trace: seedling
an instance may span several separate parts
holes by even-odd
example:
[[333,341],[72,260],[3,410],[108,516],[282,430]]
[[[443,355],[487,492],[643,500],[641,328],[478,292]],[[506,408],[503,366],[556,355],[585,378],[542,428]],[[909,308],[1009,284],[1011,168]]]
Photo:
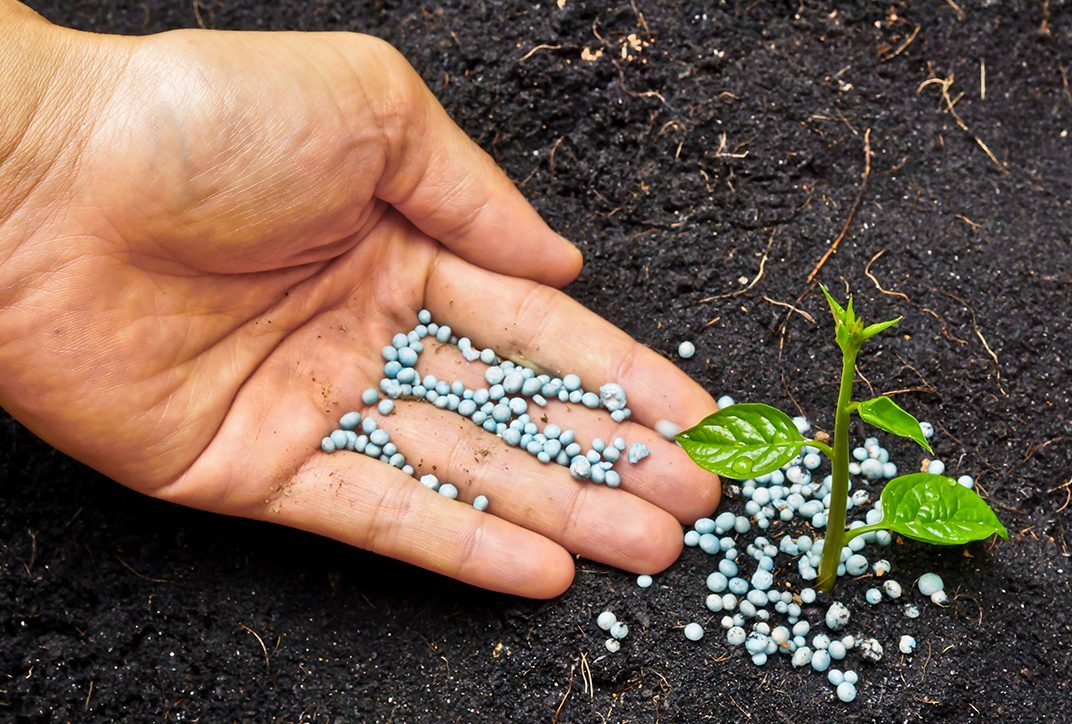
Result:
[[806,444],[822,451],[832,462],[831,502],[818,577],[817,588],[828,593],[834,585],[842,547],[851,539],[872,531],[891,530],[926,543],[953,545],[982,539],[996,533],[1008,540],[1007,531],[984,500],[976,493],[946,476],[927,473],[908,474],[888,481],[881,495],[882,520],[845,532],[849,476],[849,416],[855,411],[861,419],[887,432],[911,439],[933,454],[917,420],[888,397],[881,396],[864,401],[853,401],[852,394],[857,354],[866,340],[901,320],[895,319],[866,326],[854,313],[851,295],[844,308],[822,287],[835,319],[836,340],[844,355],[832,446],[802,437],[790,416],[766,404],[738,403],[714,413],[695,426],[678,434],[676,439],[699,466],[727,478],[744,479],[774,472],[795,458]]

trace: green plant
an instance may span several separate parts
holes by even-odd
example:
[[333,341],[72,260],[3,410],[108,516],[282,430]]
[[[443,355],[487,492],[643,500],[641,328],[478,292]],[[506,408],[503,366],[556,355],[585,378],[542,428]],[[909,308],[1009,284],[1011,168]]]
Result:
[[802,437],[790,416],[765,404],[741,403],[717,411],[676,438],[695,463],[724,477],[741,479],[769,474],[794,459],[806,445],[820,449],[832,462],[831,500],[817,586],[828,593],[834,585],[842,547],[851,539],[870,531],[891,530],[920,541],[935,544],[960,544],[998,534],[1007,539],[1007,531],[987,504],[974,491],[945,476],[928,473],[909,474],[888,481],[881,495],[882,520],[845,532],[845,522],[849,481],[849,416],[855,411],[861,419],[883,430],[913,440],[932,453],[918,421],[889,398],[882,396],[863,401],[851,400],[857,355],[864,342],[901,319],[895,319],[866,326],[854,313],[851,296],[844,308],[822,287],[835,318],[836,340],[844,355],[832,445]]

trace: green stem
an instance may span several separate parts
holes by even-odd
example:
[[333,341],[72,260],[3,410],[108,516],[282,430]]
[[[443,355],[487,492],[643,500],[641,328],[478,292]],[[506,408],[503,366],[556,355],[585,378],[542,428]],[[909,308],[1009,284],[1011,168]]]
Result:
[[886,530],[890,530],[889,524],[884,521],[879,521],[878,523],[861,526],[848,531],[845,534],[843,544],[846,545],[853,539],[861,535],[872,532],[877,532]]
[[827,531],[819,571],[817,587],[824,592],[829,592],[835,584],[845,532],[846,504],[848,496],[849,428],[851,401],[858,347],[848,345],[849,349],[843,349],[843,367],[838,400],[833,444],[831,497],[830,510],[827,522]]
[[833,460],[834,452],[830,446],[816,440],[809,440],[807,444],[818,449],[826,455],[828,459]]

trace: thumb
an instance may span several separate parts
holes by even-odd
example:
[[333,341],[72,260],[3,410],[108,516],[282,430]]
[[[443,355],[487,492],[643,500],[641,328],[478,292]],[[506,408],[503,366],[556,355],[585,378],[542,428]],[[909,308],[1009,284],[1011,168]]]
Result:
[[414,225],[461,257],[486,269],[559,287],[571,282],[581,270],[581,254],[573,245],[552,231],[488,154],[472,141],[453,121],[409,63],[385,42],[383,52],[394,59],[372,95],[379,95],[380,118],[386,139],[386,165],[374,193],[401,211]]

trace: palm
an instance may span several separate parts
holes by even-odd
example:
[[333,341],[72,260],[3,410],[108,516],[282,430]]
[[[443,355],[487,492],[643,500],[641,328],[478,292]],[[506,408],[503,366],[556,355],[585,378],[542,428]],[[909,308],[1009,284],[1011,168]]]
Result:
[[[282,522],[411,561],[485,586],[534,595],[554,594],[569,580],[572,568],[565,549],[636,570],[657,570],[671,561],[681,543],[677,522],[708,512],[717,501],[717,482],[689,465],[680,451],[643,426],[665,417],[689,424],[713,408],[709,398],[663,361],[549,287],[496,273],[504,270],[553,284],[565,283],[576,270],[528,206],[452,128],[429,144],[406,118],[385,117],[364,79],[381,72],[413,85],[413,78],[382,62],[383,46],[349,37],[190,35],[166,36],[121,49],[129,61],[102,103],[65,198],[69,210],[48,225],[49,236],[71,242],[38,248],[38,266],[51,269],[47,293],[52,305],[22,304],[15,314],[21,328],[34,331],[7,365],[31,393],[4,405],[54,444],[133,488],[195,507]],[[400,401],[395,415],[380,421],[415,468],[455,482],[464,501],[483,493],[493,500],[494,517],[437,496],[399,471],[355,453],[321,454],[317,443],[381,376],[380,348],[397,332],[411,328],[421,307],[480,345],[555,371],[577,371],[590,387],[615,379],[630,389],[636,422],[618,426],[602,415],[553,406],[547,415],[587,439],[620,435],[649,444],[658,463],[623,470],[623,491],[574,483],[563,468],[545,466],[452,413],[415,401]],[[478,385],[483,371],[447,348],[421,357],[420,372]],[[487,188],[453,182],[466,165],[475,165]],[[508,229],[517,235],[513,246],[494,236]]]

